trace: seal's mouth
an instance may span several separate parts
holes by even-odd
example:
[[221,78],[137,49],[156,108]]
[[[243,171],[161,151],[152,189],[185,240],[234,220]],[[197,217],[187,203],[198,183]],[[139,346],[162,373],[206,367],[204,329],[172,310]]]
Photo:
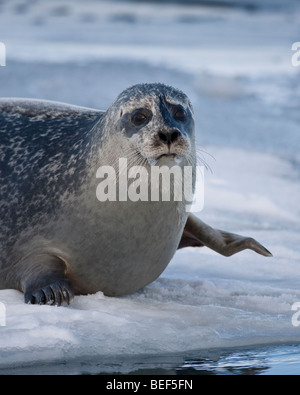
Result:
[[158,160],[164,157],[174,159],[178,156],[177,155],[173,153],[167,153],[163,154],[157,157],[157,161]]
[[165,153],[155,157],[147,158],[148,163],[152,166],[156,165],[158,162],[163,161],[165,160],[169,162],[171,161],[177,163],[175,164],[179,164],[182,161],[183,157],[184,156],[180,156],[174,153]]

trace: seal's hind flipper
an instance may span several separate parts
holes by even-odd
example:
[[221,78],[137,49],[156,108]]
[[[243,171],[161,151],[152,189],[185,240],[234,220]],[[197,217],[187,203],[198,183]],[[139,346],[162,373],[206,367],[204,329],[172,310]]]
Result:
[[184,230],[179,245],[177,249],[179,249],[187,247],[201,247],[205,245],[195,236],[191,233],[185,229]]
[[206,224],[194,215],[190,214],[187,221],[178,249],[190,246],[206,246],[215,251],[225,256],[230,256],[245,249],[250,249],[264,256],[269,257],[273,255],[263,246],[254,239],[250,237],[246,237],[239,235],[215,229]]
[[219,230],[218,231],[222,235],[225,245],[225,253],[222,255],[228,256],[232,255],[245,249],[250,249],[261,255],[268,257],[273,257],[272,253],[268,250],[256,240],[250,237],[246,237],[239,235]]

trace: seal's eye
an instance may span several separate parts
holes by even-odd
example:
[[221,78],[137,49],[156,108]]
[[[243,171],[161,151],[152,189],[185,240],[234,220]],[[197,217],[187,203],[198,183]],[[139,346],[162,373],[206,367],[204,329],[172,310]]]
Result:
[[186,116],[186,112],[183,107],[179,106],[175,108],[173,114],[175,120],[181,121],[185,121],[187,114]]
[[144,124],[150,120],[152,115],[150,111],[146,109],[138,109],[134,111],[131,118],[132,123],[137,126],[140,126]]
[[134,114],[132,118],[132,122],[136,125],[140,125],[144,123],[147,119],[145,115],[141,113],[136,113],[138,114]]

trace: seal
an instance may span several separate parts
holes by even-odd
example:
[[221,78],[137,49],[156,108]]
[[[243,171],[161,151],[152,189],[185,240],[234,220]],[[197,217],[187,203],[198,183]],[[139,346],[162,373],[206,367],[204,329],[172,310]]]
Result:
[[271,256],[270,252],[253,239],[214,229],[186,211],[184,201],[163,201],[116,199],[99,201],[96,191],[99,184],[99,169],[109,166],[117,170],[116,187],[121,190],[120,179],[122,170],[116,168],[119,158],[126,158],[129,169],[142,166],[149,171],[156,167],[191,166],[194,171],[196,163],[194,121],[193,108],[187,96],[177,89],[161,84],[137,84],[123,91],[106,111],[102,111],[55,102],[29,99],[0,99],[0,241],[1,245],[0,278],[0,289],[11,288],[17,289],[24,293],[26,303],[55,304],[69,303],[76,294],[86,294],[101,291],[106,295],[115,296],[133,292],[152,282],[163,272],[178,248],[190,246],[206,246],[225,256],[229,256],[247,248],[265,256]]

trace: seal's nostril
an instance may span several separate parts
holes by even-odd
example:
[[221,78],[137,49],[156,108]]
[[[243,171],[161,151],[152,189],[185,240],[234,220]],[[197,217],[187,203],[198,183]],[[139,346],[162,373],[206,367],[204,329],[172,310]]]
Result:
[[177,130],[170,132],[166,132],[160,131],[159,130],[158,135],[161,141],[162,141],[169,144],[177,140],[181,134],[178,130]]
[[161,140],[166,143],[170,140],[169,139],[168,134],[160,131],[159,133],[158,131],[158,135]]
[[172,142],[176,141],[179,137],[180,136],[180,132],[178,131],[174,131],[173,133],[172,131],[170,138],[171,142]]

